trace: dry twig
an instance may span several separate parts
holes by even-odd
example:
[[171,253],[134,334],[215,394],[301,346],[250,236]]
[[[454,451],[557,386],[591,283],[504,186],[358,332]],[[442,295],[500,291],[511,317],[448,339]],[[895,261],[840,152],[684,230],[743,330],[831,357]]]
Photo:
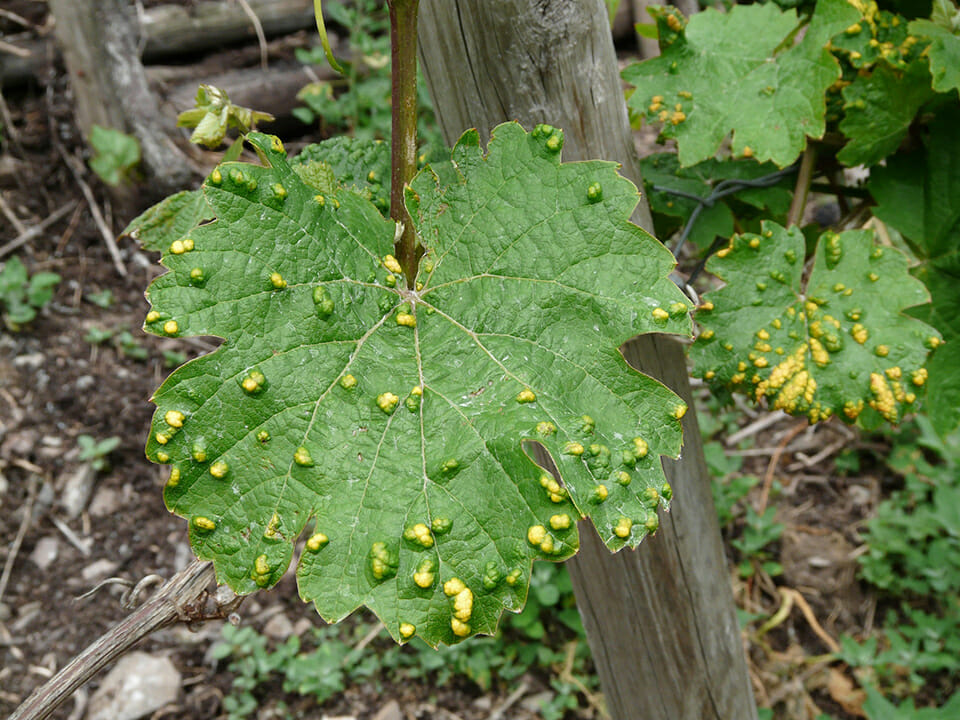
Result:
[[97,204],[92,191],[82,176],[82,166],[78,168],[79,162],[76,158],[66,152],[62,145],[57,143],[59,151],[71,173],[86,199],[93,218],[105,242],[115,267],[120,275],[125,277],[127,272],[119,251],[113,232],[108,226]]
[[780,442],[769,463],[764,478],[761,496],[759,506],[757,510],[759,514],[763,514],[767,506],[770,492],[776,468],[788,444],[801,432],[808,426],[805,420],[798,423],[786,433]]
[[168,581],[150,600],[93,643],[45,684],[36,690],[14,712],[8,720],[43,720],[48,717],[79,688],[104,667],[152,632],[178,621],[199,621],[223,615],[219,606],[210,610],[205,605],[208,598],[206,587],[215,578],[212,563],[196,561]]
[[73,201],[63,206],[62,206],[38,224],[20,233],[18,237],[2,246],[0,246],[0,259],[14,250],[25,244],[46,230],[49,226],[58,221],[77,206],[77,201]]
[[246,0],[236,0],[253,25],[256,33],[260,49],[261,69],[268,70],[268,47],[263,27],[258,16]]
[[11,546],[10,551],[5,562],[2,574],[0,577],[0,599],[2,599],[11,574],[14,563],[25,535],[32,519],[33,507],[36,498],[37,490],[37,476],[32,476],[29,482],[27,499],[24,505],[24,516],[22,520],[16,536]]

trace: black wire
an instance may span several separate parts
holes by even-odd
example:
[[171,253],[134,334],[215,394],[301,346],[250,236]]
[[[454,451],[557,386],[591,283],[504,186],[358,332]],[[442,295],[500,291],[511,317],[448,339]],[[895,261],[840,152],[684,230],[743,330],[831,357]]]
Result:
[[[661,192],[691,200],[697,203],[687,220],[671,251],[676,258],[692,231],[694,225],[704,208],[710,208],[720,199],[727,197],[747,188],[761,188],[773,186],[786,177],[796,172],[801,162],[797,161],[788,167],[762,177],[754,179],[725,179],[719,182],[712,189],[711,193],[705,197],[659,185],[651,185],[652,191]],[[704,258],[698,266],[688,282],[692,282],[695,277],[702,270],[706,260],[719,247],[715,241]]]

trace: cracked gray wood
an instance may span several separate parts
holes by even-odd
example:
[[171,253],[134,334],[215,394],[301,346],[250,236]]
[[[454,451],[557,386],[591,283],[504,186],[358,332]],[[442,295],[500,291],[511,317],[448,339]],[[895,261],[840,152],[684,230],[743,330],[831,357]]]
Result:
[[[581,553],[568,564],[611,716],[616,720],[752,720],[757,717],[735,614],[732,593],[695,414],[690,411],[684,420],[685,444],[681,460],[665,463],[665,472],[674,489],[673,511],[663,517],[659,532],[634,551],[609,554],[588,522],[582,525]],[[445,138],[451,143],[468,127],[477,127],[483,137],[499,122],[517,119],[528,128],[546,121],[565,129],[564,160],[601,157],[621,161],[623,174],[642,185],[605,12],[600,0],[421,0],[420,38],[423,69]],[[648,336],[631,341],[623,350],[630,363],[667,384],[693,407],[683,350],[677,342],[662,336]],[[642,200],[633,221],[652,231],[648,205]]]

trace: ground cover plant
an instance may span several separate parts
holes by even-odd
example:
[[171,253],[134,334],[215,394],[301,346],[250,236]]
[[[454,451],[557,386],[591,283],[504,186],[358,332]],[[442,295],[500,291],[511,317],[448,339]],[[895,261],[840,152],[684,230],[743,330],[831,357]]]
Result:
[[[474,468],[507,456],[511,470],[532,471],[534,483],[533,514],[515,529],[509,555],[493,541],[502,561],[493,566],[475,559],[462,546],[449,562],[441,555],[444,545],[462,539],[445,522],[436,523],[425,501],[422,516],[391,523],[401,529],[388,543],[382,526],[366,531],[364,546],[335,562],[353,562],[356,598],[342,605],[339,598],[316,596],[318,607],[326,607],[328,617],[339,617],[353,608],[346,605],[369,599],[398,640],[407,634],[426,634],[428,641],[456,642],[461,636],[493,628],[501,607],[515,608],[523,587],[512,594],[517,580],[533,582],[539,564],[530,569],[530,558],[560,559],[576,547],[567,526],[584,509],[607,527],[606,539],[613,546],[633,542],[656,527],[655,509],[670,493],[659,478],[658,451],[677,452],[675,433],[671,431],[681,406],[665,392],[656,403],[663,417],[657,417],[652,430],[634,436],[621,448],[605,438],[598,410],[579,414],[566,407],[566,423],[556,422],[560,416],[535,414],[550,402],[562,404],[566,388],[551,393],[538,390],[545,379],[495,362],[497,355],[451,321],[456,320],[454,291],[446,299],[452,304],[428,303],[431,289],[441,283],[440,257],[449,269],[458,258],[456,244],[443,246],[445,233],[455,237],[466,214],[455,202],[472,207],[491,196],[474,194],[472,183],[487,185],[491,177],[520,183],[526,178],[499,158],[522,159],[524,165],[555,173],[557,196],[536,196],[530,201],[555,207],[559,197],[571,201],[569,215],[589,218],[605,214],[607,223],[622,233],[630,194],[608,166],[595,164],[564,175],[564,165],[555,161],[563,134],[542,125],[531,133],[509,125],[499,130],[504,147],[492,142],[485,160],[472,136],[455,149],[454,163],[437,162],[412,182],[406,204],[423,235],[432,231],[437,243],[420,260],[418,272],[404,274],[392,231],[381,217],[387,206],[382,163],[368,171],[347,170],[342,154],[356,158],[362,146],[351,146],[345,154],[341,145],[323,145],[288,161],[280,144],[267,135],[248,134],[263,164],[226,163],[208,177],[205,190],[182,198],[193,204],[184,226],[154,237],[171,272],[153,286],[148,329],[168,338],[197,333],[230,335],[219,352],[223,365],[215,368],[221,379],[212,383],[210,359],[193,360],[157,394],[159,407],[152,429],[150,453],[155,460],[175,462],[164,496],[174,509],[189,517],[195,547],[208,556],[226,548],[230,557],[221,576],[243,591],[264,587],[278,580],[292,553],[290,541],[304,526],[310,527],[306,564],[334,563],[329,558],[336,536],[303,516],[303,507],[336,515],[341,498],[314,497],[303,489],[311,472],[331,477],[356,452],[358,465],[380,459],[384,439],[404,421],[420,431],[412,436],[420,444],[420,469],[430,483],[444,485],[441,498],[454,494],[448,489],[462,483],[473,491],[480,477]],[[688,204],[683,214],[660,213],[674,228],[699,228],[701,253],[718,255],[706,267],[730,283],[706,296],[697,317],[701,336],[692,352],[705,381],[717,381],[723,397],[728,390],[744,391],[758,401],[820,421],[833,415],[872,428],[882,419],[896,422],[928,402],[936,431],[950,435],[950,402],[936,402],[950,393],[950,345],[937,349],[924,373],[924,362],[929,349],[950,338],[948,278],[956,245],[948,220],[933,219],[939,207],[925,196],[935,184],[929,178],[948,143],[949,104],[925,106],[907,124],[920,140],[918,147],[899,144],[886,152],[909,152],[913,178],[923,177],[920,190],[908,188],[911,197],[924,197],[924,211],[911,214],[883,198],[900,190],[909,172],[893,176],[896,160],[872,174],[866,192],[875,194],[877,217],[890,219],[883,227],[891,244],[850,228],[822,234],[789,226],[799,211],[784,206],[784,176],[771,186],[745,184],[724,201],[733,230],[710,234],[701,224],[710,209],[698,200],[710,197],[722,180],[745,179],[751,182],[781,172],[750,157],[710,161],[721,169],[701,167],[691,172],[703,188],[691,191],[695,199],[670,193],[671,188],[656,190],[663,198],[663,208],[674,210],[668,197],[682,198]],[[310,436],[313,425],[299,417],[290,394],[269,405],[271,392],[279,389],[275,378],[296,376],[299,363],[274,360],[274,350],[296,356],[296,346],[304,339],[279,319],[296,313],[315,341],[350,344],[369,334],[387,339],[378,354],[395,360],[395,365],[371,359],[360,375],[343,366],[314,400],[327,401],[323,392],[343,394],[328,412],[318,401],[326,432],[337,435],[336,412],[353,413],[352,422],[359,422],[362,432],[381,430],[378,442],[366,445],[340,433],[342,451],[330,452],[330,437]],[[458,396],[480,408],[473,423],[492,428],[491,408],[508,408],[506,425],[515,435],[497,426],[493,439],[470,447],[468,434],[434,448],[426,443],[429,403],[454,393],[432,393],[419,368],[424,358],[430,360],[420,335],[458,349],[475,343],[486,358],[477,364],[489,378],[517,375],[517,387],[499,392],[494,384],[481,383]],[[866,685],[881,687],[887,697],[910,697],[930,679],[952,671],[948,653],[925,639],[945,628],[942,610],[948,600],[917,610],[908,604],[901,612],[918,629],[889,632],[861,648],[845,641],[842,658],[870,672],[858,675]],[[895,533],[883,534],[884,523],[924,527],[916,532],[950,568],[949,519],[940,519],[945,501],[929,490],[930,475],[941,471],[925,469],[920,491],[896,500],[912,508],[937,508],[912,517],[912,511],[882,510],[870,542],[878,565],[872,571],[864,560],[865,576],[882,587],[884,565],[896,552],[888,546]],[[343,246],[356,245],[360,261],[344,249],[336,264],[355,269],[352,275],[332,266],[305,270],[305,257],[244,243],[253,214],[268,214],[280,229],[289,221],[295,233],[340,233]],[[778,574],[771,549],[781,534],[771,513],[746,509],[744,531],[734,546],[742,556],[741,574],[748,579],[758,568],[775,577]],[[668,261],[662,261],[656,276],[668,299],[648,298],[640,303],[649,314],[636,324],[653,330],[682,329],[690,302],[663,280]],[[280,485],[297,485],[306,501],[284,503],[282,492],[273,491],[269,472],[247,486],[237,477],[237,468],[251,464],[285,466],[287,474]],[[542,474],[527,457],[508,450],[511,441],[546,441],[566,475]],[[265,673],[283,669],[292,687],[320,696],[328,690],[296,683],[298,655],[292,645],[267,662]],[[202,426],[205,402],[239,410],[224,437],[212,437]],[[214,254],[246,253],[259,262],[228,278],[230,259],[215,274],[203,262]],[[731,148],[742,156],[769,157],[769,162],[791,166],[792,140],[784,141],[787,149],[768,150],[762,143]],[[211,499],[211,488],[225,487],[254,499],[244,512]],[[571,311],[578,303],[566,301],[567,312],[558,312],[554,322],[563,331],[595,321]],[[934,307],[910,312],[923,318],[929,325],[909,319],[902,310],[927,299],[919,282],[911,282],[909,270],[934,293]],[[265,652],[250,634],[227,637],[238,657]],[[870,718],[890,712],[890,703],[872,690],[863,707]],[[949,581],[914,580],[912,572],[903,574],[904,582],[949,593]],[[946,379],[936,395],[924,397],[924,389],[935,381],[934,360],[942,362]],[[890,306],[852,304],[885,286]],[[930,245],[923,222],[946,224],[941,245]],[[479,273],[451,276],[444,282],[457,286],[468,285],[475,276],[497,275],[481,264]],[[552,303],[563,296],[524,289],[516,302],[548,299]],[[367,249],[355,242],[341,217],[360,222]],[[843,28],[843,36],[854,26],[838,4],[830,27]],[[492,208],[490,217],[504,223],[517,210],[509,205]],[[741,231],[726,249],[711,248],[715,236]],[[258,318],[258,330],[251,335],[231,315]],[[528,222],[555,226],[563,221],[553,210]],[[406,582],[406,596],[392,603],[384,589]],[[562,271],[547,277],[524,278],[532,284],[567,280]],[[477,522],[456,514],[438,515],[460,531],[461,521]],[[443,319],[456,329],[449,337],[429,323]],[[728,496],[732,504],[756,482],[732,488]],[[922,695],[920,703],[945,703],[946,693]],[[900,664],[916,669],[904,686],[898,676]],[[249,698],[239,698],[231,713],[250,712]],[[816,171],[798,168],[803,182],[813,187]],[[505,287],[508,266],[499,275],[480,282],[495,281],[498,289]],[[473,272],[476,258],[460,256],[460,264]],[[238,658],[235,672],[256,682]],[[892,589],[912,602],[925,593],[906,594],[903,588]],[[491,299],[492,291],[482,289],[469,299]],[[443,565],[457,568],[448,578],[438,576]],[[285,413],[296,422],[269,423]],[[614,349],[623,335],[611,334],[608,342]],[[434,468],[427,465],[428,452],[436,449]],[[375,386],[364,388],[360,381],[375,377]],[[483,673],[465,665],[464,672],[478,677]],[[313,361],[321,352],[310,350],[303,356]],[[922,577],[924,561],[911,564]],[[198,227],[199,220],[217,219],[212,225]],[[616,245],[621,239],[616,232],[606,241]],[[929,467],[950,461],[938,451],[939,459]],[[309,570],[301,573],[302,582],[311,582]],[[512,585],[511,573],[525,563]],[[670,112],[694,115],[673,105]],[[479,180],[472,180],[465,167],[477,172]],[[904,240],[890,229],[903,227]],[[645,237],[636,231],[626,231],[636,240]],[[516,354],[516,347],[504,346],[504,353]],[[249,449],[235,440],[252,439]],[[348,306],[350,318],[337,318]],[[539,340],[532,341],[535,351],[543,349]],[[822,160],[830,152],[817,148]],[[473,464],[462,462],[464,451]],[[813,43],[808,32],[802,43]],[[451,424],[442,416],[436,424]]]

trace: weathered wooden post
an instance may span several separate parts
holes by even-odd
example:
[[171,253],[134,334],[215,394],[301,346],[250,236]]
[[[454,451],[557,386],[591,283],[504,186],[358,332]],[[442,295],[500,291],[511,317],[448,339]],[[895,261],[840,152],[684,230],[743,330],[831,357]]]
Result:
[[[681,460],[666,463],[666,474],[674,489],[673,511],[663,519],[656,537],[646,540],[637,551],[610,555],[588,523],[582,530],[580,555],[569,562],[577,597],[612,718],[616,720],[750,720],[757,717],[750,686],[695,413],[684,418],[685,444]],[[516,119],[529,128],[542,121],[565,129],[565,160],[604,158],[620,161],[623,174],[642,185],[605,11],[600,0],[421,0],[420,36],[422,65],[446,140],[452,144],[464,129],[477,126],[483,138],[496,123]],[[630,363],[667,384],[693,407],[683,350],[674,339],[647,336],[630,342],[623,351]],[[642,199],[632,219],[652,231],[647,203]]]

